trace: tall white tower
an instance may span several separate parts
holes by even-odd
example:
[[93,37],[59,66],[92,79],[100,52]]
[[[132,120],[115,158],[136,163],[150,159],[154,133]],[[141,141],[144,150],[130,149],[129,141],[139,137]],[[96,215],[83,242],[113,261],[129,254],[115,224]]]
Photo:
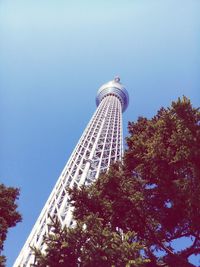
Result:
[[122,112],[127,108],[129,99],[127,91],[120,82],[120,78],[118,77],[100,87],[96,99],[97,108],[68,161],[61,174],[32,230],[19,255],[14,264],[14,267],[30,267],[34,262],[34,256],[30,247],[35,247],[43,249],[43,238],[44,234],[48,233],[48,225],[50,222],[50,218],[58,217],[62,225],[66,225],[69,226],[72,221],[72,209],[69,204],[69,197],[66,191],[67,187],[81,186],[82,184],[88,185],[98,178],[100,172],[108,169],[110,164],[121,159],[123,150],[122,135]]

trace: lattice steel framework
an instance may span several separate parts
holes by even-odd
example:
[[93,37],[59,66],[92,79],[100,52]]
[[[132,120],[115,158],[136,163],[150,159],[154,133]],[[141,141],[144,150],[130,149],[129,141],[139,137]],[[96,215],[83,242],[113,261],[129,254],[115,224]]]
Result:
[[34,256],[29,246],[34,246],[43,250],[44,250],[43,240],[43,236],[50,231],[49,226],[50,218],[58,217],[62,225],[70,226],[72,222],[72,209],[69,204],[69,197],[66,191],[67,187],[81,186],[82,184],[88,185],[98,178],[100,172],[105,171],[108,169],[111,163],[121,159],[123,150],[122,135],[122,112],[128,107],[128,94],[126,90],[120,82],[120,80],[117,76],[114,80],[103,85],[98,91],[96,101],[98,107],[82,135],[70,158],[67,163],[62,172],[39,217],[34,226],[26,242],[14,264],[14,267],[24,267],[31,266],[34,261]]

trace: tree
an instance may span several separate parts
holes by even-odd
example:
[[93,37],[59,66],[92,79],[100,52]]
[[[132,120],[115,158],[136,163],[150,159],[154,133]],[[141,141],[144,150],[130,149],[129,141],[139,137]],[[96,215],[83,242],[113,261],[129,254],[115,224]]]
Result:
[[[21,221],[21,216],[18,212],[17,209],[17,205],[15,201],[18,199],[19,195],[19,189],[11,187],[8,187],[4,186],[6,185],[0,184],[0,254],[2,253],[4,242],[6,239],[8,228],[13,227],[19,222]],[[0,256],[0,266],[5,266],[5,262],[6,260],[5,256]]]
[[144,247],[138,242],[132,242],[135,236],[135,234],[131,232],[122,233],[122,231],[116,229],[112,230],[108,223],[105,227],[103,218],[99,218],[97,215],[90,213],[82,220],[78,220],[75,227],[68,228],[66,227],[62,228],[58,220],[52,221],[51,227],[51,232],[44,239],[45,243],[47,247],[45,253],[43,253],[35,248],[33,248],[36,258],[36,262],[34,266],[47,267],[45,266],[58,267],[73,267],[77,266],[90,267],[131,266],[140,266],[145,260],[141,257],[139,252]]
[[[72,229],[65,229],[58,235],[49,235],[46,240],[47,247],[46,254],[37,253],[37,266],[67,266],[65,265],[56,265],[55,262],[64,262],[58,251],[66,245],[66,251],[62,254],[66,259],[65,264],[73,260],[74,254],[76,260],[71,266],[143,266],[154,267],[158,266],[177,267],[195,266],[189,262],[189,257],[200,253],[200,126],[200,111],[192,107],[188,98],[184,97],[176,102],[172,102],[171,108],[161,108],[155,116],[151,119],[140,117],[136,123],[129,123],[129,136],[127,140],[127,148],[125,152],[123,163],[114,164],[107,173],[101,174],[98,180],[89,187],[83,187],[79,189],[69,189],[71,203],[74,207],[74,218],[77,223]],[[183,237],[191,239],[191,245],[178,250],[174,246],[175,240]],[[52,261],[50,255],[57,256],[56,261]]]
[[[129,173],[134,172],[140,177],[142,177],[144,202],[145,203],[143,220],[145,218],[143,226],[147,235],[147,244],[150,256],[153,248],[161,250],[166,253],[162,260],[172,266],[189,266],[188,259],[190,255],[200,253],[200,234],[199,230],[200,220],[200,113],[198,109],[193,108],[189,100],[185,97],[175,102],[173,102],[171,108],[166,109],[162,108],[153,119],[139,118],[138,122],[129,124],[130,137],[127,139],[128,149],[125,155],[126,169]],[[175,253],[173,247],[173,241],[182,237],[189,237],[193,241],[191,246]]]

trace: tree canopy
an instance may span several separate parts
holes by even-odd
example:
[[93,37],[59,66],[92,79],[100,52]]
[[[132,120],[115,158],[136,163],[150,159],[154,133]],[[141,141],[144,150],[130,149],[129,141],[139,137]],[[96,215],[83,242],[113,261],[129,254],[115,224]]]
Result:
[[[18,199],[19,195],[19,190],[18,188],[8,187],[2,184],[0,184],[0,255],[1,255],[4,246],[4,242],[6,239],[7,234],[10,227],[14,227],[17,223],[21,221],[21,216],[17,210],[17,206],[16,201]],[[1,267],[5,266],[5,262],[6,260],[5,256],[0,256],[0,264]]]
[[[44,254],[35,249],[37,266],[137,266],[154,267],[158,266],[173,267],[195,266],[189,262],[189,256],[200,254],[200,115],[200,111],[192,106],[189,99],[185,97],[173,103],[169,108],[161,108],[152,119],[141,117],[135,122],[129,123],[128,127],[127,148],[125,152],[123,162],[115,163],[107,173],[103,173],[95,183],[88,187],[68,189],[74,210],[74,219],[76,223],[74,227],[62,229],[58,222],[54,222],[54,227],[52,233],[45,237],[47,248]],[[182,237],[190,240],[190,244],[182,248],[175,247],[174,242]]]

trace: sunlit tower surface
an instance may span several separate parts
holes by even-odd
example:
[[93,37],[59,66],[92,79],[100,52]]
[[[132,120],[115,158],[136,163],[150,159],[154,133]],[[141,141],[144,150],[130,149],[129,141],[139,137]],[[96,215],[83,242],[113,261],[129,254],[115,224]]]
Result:
[[116,161],[121,160],[123,151],[122,113],[127,108],[129,99],[127,91],[120,82],[120,78],[118,77],[100,87],[96,99],[97,108],[69,159],[55,185],[31,232],[20,253],[14,264],[14,267],[22,267],[31,266],[34,262],[34,256],[30,247],[35,247],[44,250],[43,237],[46,234],[50,231],[49,226],[51,219],[57,216],[63,226],[65,225],[69,226],[72,222],[72,208],[69,204],[69,197],[66,191],[66,187],[79,187],[84,184],[89,185],[98,178],[100,172],[105,171],[109,168],[110,164]]

